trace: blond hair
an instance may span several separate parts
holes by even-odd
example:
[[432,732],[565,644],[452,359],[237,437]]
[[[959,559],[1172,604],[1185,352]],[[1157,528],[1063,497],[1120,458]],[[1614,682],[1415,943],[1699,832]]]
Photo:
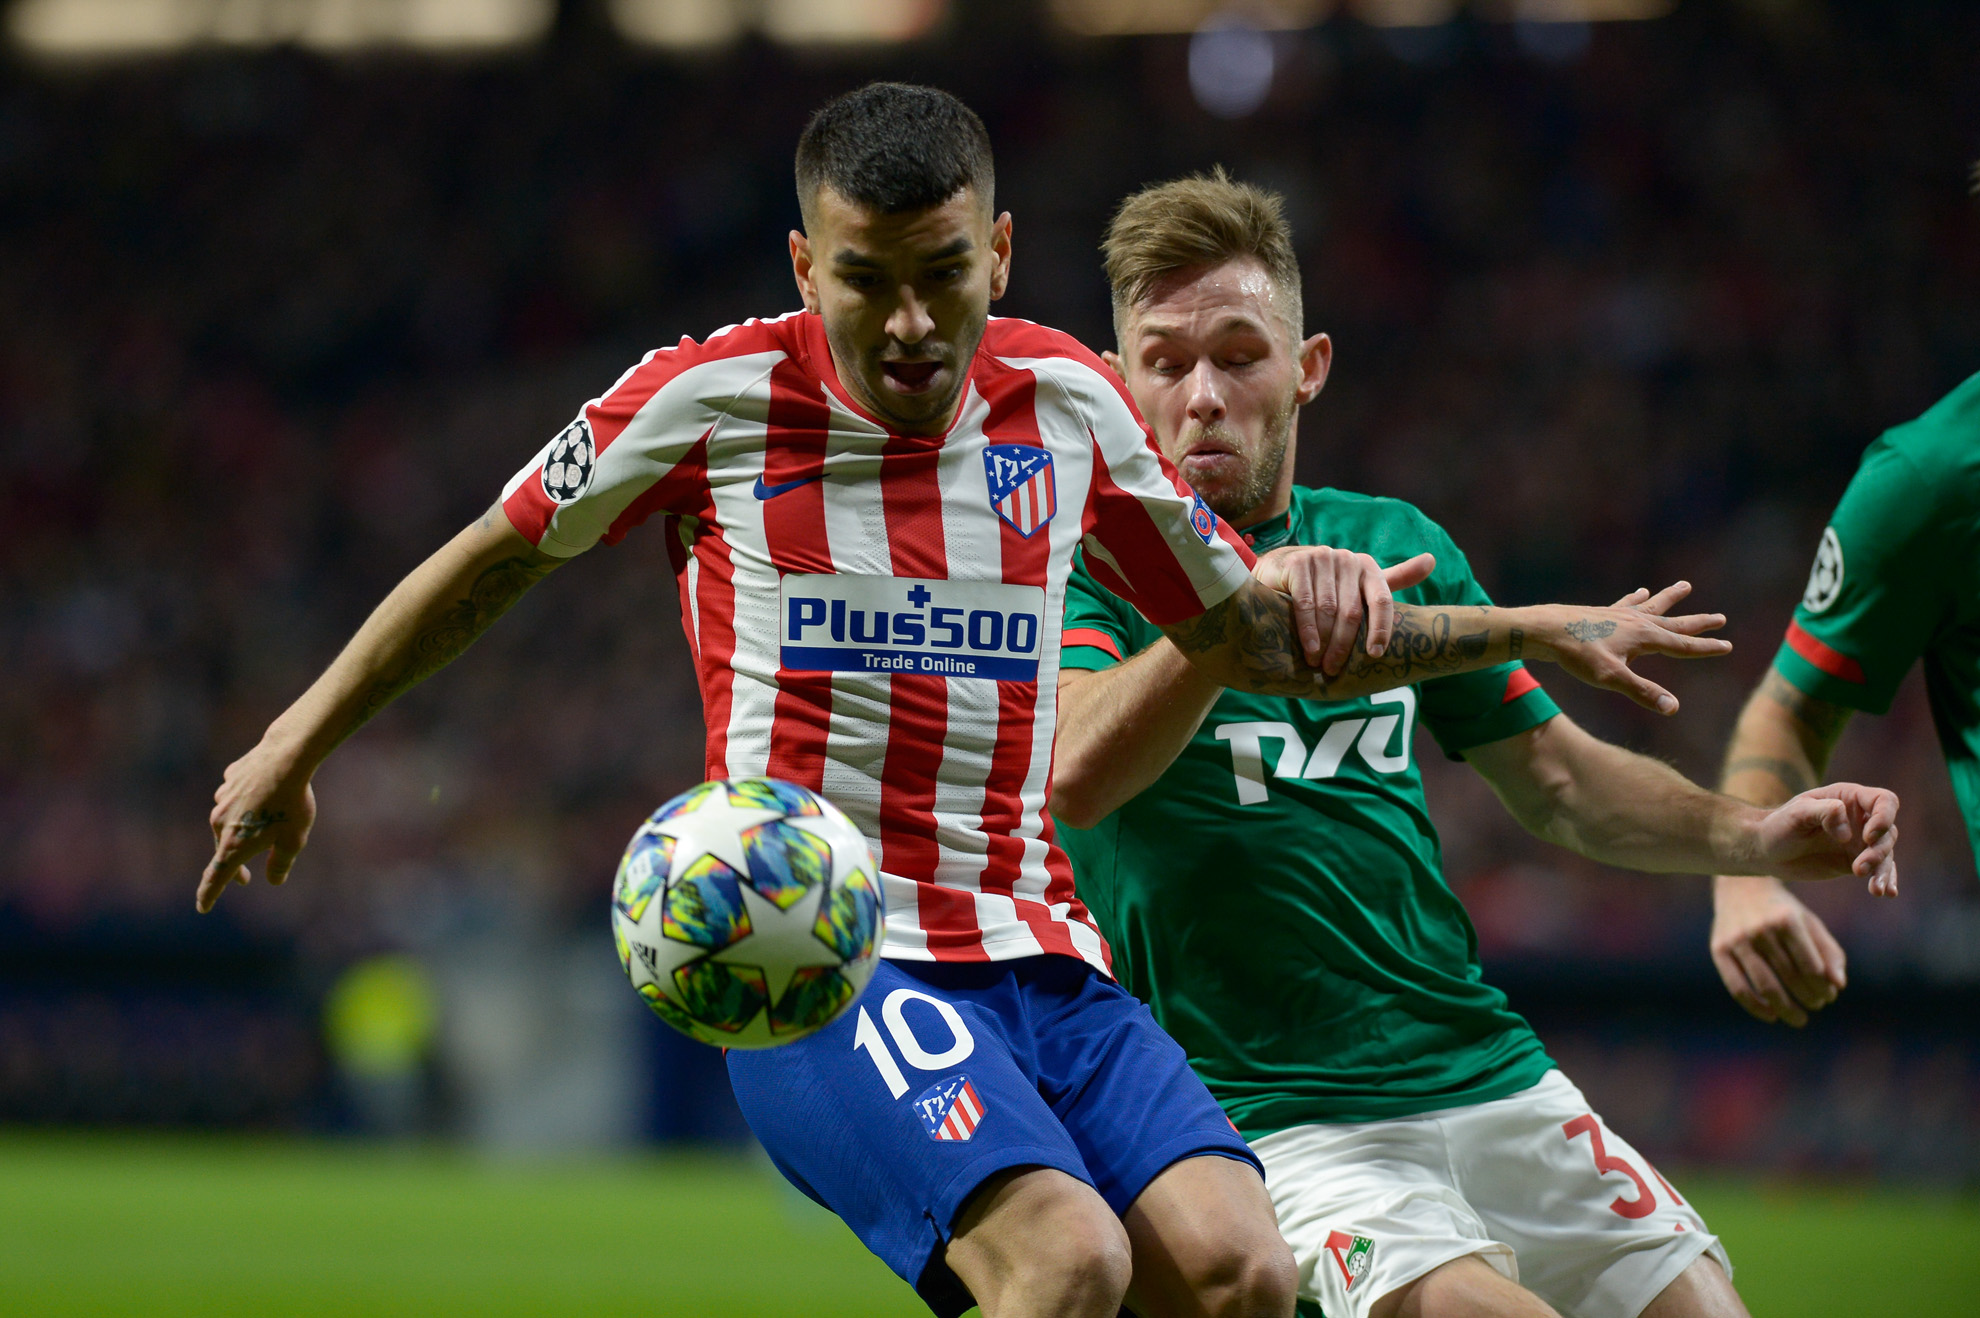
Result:
[[1300,272],[1280,194],[1232,180],[1220,165],[1210,172],[1151,186],[1126,198],[1113,217],[1101,246],[1111,290],[1116,333],[1123,349],[1128,312],[1151,296],[1158,282],[1178,272],[1213,267],[1238,258],[1258,259],[1277,288],[1281,310],[1293,345],[1304,337]]

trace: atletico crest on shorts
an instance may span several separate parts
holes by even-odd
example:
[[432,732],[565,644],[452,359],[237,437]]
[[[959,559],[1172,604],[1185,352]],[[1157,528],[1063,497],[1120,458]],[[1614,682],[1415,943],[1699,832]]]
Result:
[[913,1107],[931,1138],[938,1141],[968,1141],[984,1115],[983,1103],[965,1074],[939,1081],[920,1094],[913,1102]]
[[1052,454],[1044,448],[1020,444],[990,444],[983,449],[990,503],[1001,519],[1027,539],[1056,513],[1056,492]]

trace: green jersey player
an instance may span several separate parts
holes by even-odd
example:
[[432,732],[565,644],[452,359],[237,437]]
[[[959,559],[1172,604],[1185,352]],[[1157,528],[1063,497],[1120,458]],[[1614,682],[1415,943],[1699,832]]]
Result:
[[[1722,788],[1746,801],[1770,805],[1821,781],[1838,738],[1853,712],[1885,713],[1906,673],[1922,657],[1933,718],[1970,837],[1980,850],[1980,375],[1975,375],[1918,418],[1886,432],[1870,446],[1821,537],[1808,585],[1771,668],[1744,708],[1727,753]],[[1740,1003],[1761,1019],[1805,1025],[1807,1013],[1832,1001],[1845,982],[1843,950],[1819,919],[1770,877],[1722,876],[1716,880],[1713,954],[1722,978]]]
[[[1770,812],[1699,789],[1662,764],[1600,742],[1572,724],[1517,661],[1317,709],[1223,689],[1194,677],[1185,655],[1091,577],[1076,574],[1068,596],[1053,807],[1083,895],[1111,943],[1120,980],[1148,1003],[1263,1160],[1279,1224],[1297,1259],[1302,1298],[1333,1318],[1403,1315],[1743,1315],[1723,1249],[1686,1202],[1596,1116],[1502,995],[1482,982],[1472,927],[1446,882],[1411,743],[1417,723],[1484,774],[1516,816],[1540,835],[1611,864],[1695,874],[1735,866],[1798,879],[1857,873],[1882,891],[1895,885],[1891,794],[1850,785],[1818,789]],[[1165,451],[1207,501],[1270,558],[1282,545],[1349,545],[1405,566],[1398,601],[1490,605],[1454,544],[1428,517],[1398,501],[1291,486],[1295,413],[1324,386],[1331,350],[1324,334],[1302,339],[1298,271],[1276,199],[1218,176],[1164,185],[1129,199],[1107,238],[1120,353],[1110,354]],[[1374,560],[1337,549],[1340,610],[1356,610]],[[1682,585],[1622,603],[1659,614],[1685,595]],[[1669,713],[1677,702],[1647,682],[1635,694]]]

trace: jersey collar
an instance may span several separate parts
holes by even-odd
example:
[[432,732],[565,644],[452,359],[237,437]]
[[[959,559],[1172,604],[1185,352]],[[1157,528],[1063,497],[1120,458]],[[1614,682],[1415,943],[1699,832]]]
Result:
[[1290,505],[1285,512],[1275,517],[1242,529],[1240,533],[1245,543],[1256,554],[1262,554],[1286,545],[1293,540],[1293,526]]

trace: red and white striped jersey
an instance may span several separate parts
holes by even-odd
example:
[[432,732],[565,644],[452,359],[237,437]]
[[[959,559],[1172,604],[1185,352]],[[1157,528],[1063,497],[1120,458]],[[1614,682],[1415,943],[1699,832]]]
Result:
[[707,723],[706,776],[774,775],[822,792],[862,828],[884,877],[888,957],[979,962],[1056,952],[1108,969],[1109,952],[1079,900],[1047,813],[1064,590],[1076,548],[1084,544],[1094,573],[1158,624],[1186,620],[1230,595],[1248,575],[1250,555],[1164,461],[1115,375],[1067,335],[1023,321],[992,318],[974,360],[955,423],[939,438],[895,435],[855,404],[837,377],[818,316],[797,312],[652,352],[557,436],[506,487],[503,504],[515,528],[546,553],[568,557],[663,514]]

